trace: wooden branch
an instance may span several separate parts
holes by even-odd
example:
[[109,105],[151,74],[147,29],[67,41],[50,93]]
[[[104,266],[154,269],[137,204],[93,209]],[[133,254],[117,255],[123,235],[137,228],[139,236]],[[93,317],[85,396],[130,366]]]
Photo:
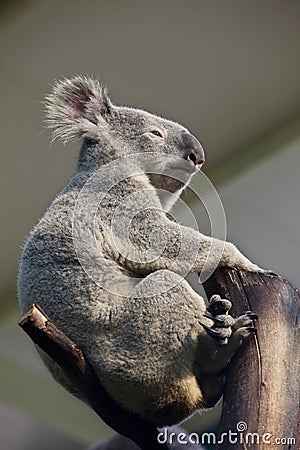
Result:
[[115,402],[108,394],[100,383],[87,359],[75,343],[56,327],[37,304],[33,304],[32,308],[23,316],[19,322],[20,326],[42,350],[46,352],[64,371],[69,378],[78,388],[83,394],[94,410],[102,419],[106,424],[119,433],[134,441],[142,450],[165,450],[169,448],[166,444],[160,444],[157,440],[158,431],[152,424],[141,418],[137,415],[124,409]]
[[[276,448],[299,449],[300,436],[297,432],[299,405],[300,379],[300,349],[299,334],[300,305],[299,292],[287,281],[273,274],[256,274],[226,269],[218,269],[204,285],[208,298],[213,294],[218,294],[231,300],[233,304],[232,313],[238,315],[248,310],[252,310],[258,314],[257,329],[257,335],[246,342],[230,364],[227,374],[227,385],[225,390],[219,437],[230,430],[237,433],[238,443],[230,443],[230,449],[268,450],[272,445],[262,440],[271,441],[274,446],[275,439],[287,438],[293,438],[294,442],[283,442]],[[240,434],[246,441],[247,433],[257,433],[259,437],[248,435],[248,442],[240,443]],[[247,429],[242,433],[242,421],[246,424]],[[224,443],[215,448],[219,449],[227,448]]]

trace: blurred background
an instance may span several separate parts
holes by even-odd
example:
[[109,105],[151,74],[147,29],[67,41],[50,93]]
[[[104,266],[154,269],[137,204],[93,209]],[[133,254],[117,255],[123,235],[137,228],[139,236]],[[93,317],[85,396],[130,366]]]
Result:
[[[300,74],[300,2],[296,0],[229,0],[225,1],[209,0],[120,1],[112,0],[62,0],[23,1],[12,0],[0,2],[0,52],[1,170],[0,352],[0,450],[82,449],[109,436],[113,432],[85,406],[73,398],[52,380],[39,360],[28,337],[16,326],[19,316],[16,292],[16,277],[22,246],[28,233],[54,197],[73,173],[80,144],[63,146],[49,143],[48,132],[44,130],[42,101],[54,79],[81,73],[94,75],[107,85],[114,103],[144,108],[184,124],[199,138],[206,150],[207,161],[204,170],[216,187],[223,203],[227,220],[227,236],[253,261],[286,277],[299,287],[300,241]],[[211,430],[217,426],[220,407],[190,420],[185,426],[190,430]],[[201,218],[193,197],[185,194],[186,199],[195,210],[202,230]]]

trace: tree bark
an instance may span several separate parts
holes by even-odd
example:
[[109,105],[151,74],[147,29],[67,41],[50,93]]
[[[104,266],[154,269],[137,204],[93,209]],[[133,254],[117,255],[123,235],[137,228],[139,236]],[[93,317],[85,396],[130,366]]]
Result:
[[224,395],[222,415],[219,430],[217,449],[229,448],[233,450],[267,450],[276,444],[276,448],[285,449],[299,449],[299,427],[298,423],[299,413],[300,369],[300,348],[299,341],[300,303],[299,292],[287,281],[273,274],[253,273],[228,269],[219,269],[205,282],[204,287],[208,297],[216,293],[233,301],[232,314],[239,315],[250,309],[258,314],[257,333],[245,343],[233,359],[227,371],[227,382]]

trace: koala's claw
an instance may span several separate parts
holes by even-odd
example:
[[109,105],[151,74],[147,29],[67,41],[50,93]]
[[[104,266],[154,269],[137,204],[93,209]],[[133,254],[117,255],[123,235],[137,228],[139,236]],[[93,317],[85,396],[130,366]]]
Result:
[[251,319],[252,320],[256,320],[258,319],[258,315],[252,311],[247,311],[243,314],[245,315]]
[[230,327],[222,328],[215,329],[214,327],[209,327],[203,324],[202,325],[203,327],[209,335],[215,339],[218,343],[218,344],[223,345],[228,343],[228,339],[231,335],[232,332]]
[[251,326],[247,327],[246,326],[247,331],[251,332],[252,333],[256,333],[257,331],[255,327]]
[[246,311],[245,313],[235,319],[234,323],[232,327],[232,331],[235,332],[240,328],[251,327],[253,328],[253,322],[251,321],[259,319],[258,318],[258,315],[255,313],[251,311]]
[[242,327],[238,329],[235,333],[235,335],[239,335],[237,336],[242,340],[246,339],[247,338],[251,335],[255,334],[257,330],[256,329],[256,328],[252,326],[248,326],[246,327]]

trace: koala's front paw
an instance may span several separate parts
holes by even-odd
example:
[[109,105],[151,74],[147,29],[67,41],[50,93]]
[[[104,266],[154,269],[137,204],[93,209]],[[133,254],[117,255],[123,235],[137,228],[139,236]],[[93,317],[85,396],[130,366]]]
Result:
[[218,344],[223,345],[227,344],[228,340],[232,333],[232,327],[235,322],[234,318],[227,313],[231,308],[232,304],[229,300],[223,299],[218,295],[214,295],[209,299],[209,304],[203,316],[213,321],[213,325],[209,327],[203,324],[202,325],[208,334],[215,339]]
[[209,299],[209,304],[203,316],[213,321],[213,325],[210,327],[202,323],[203,327],[210,336],[214,338],[219,345],[223,345],[227,344],[230,337],[233,333],[240,341],[246,338],[251,334],[253,334],[256,330],[253,326],[253,321],[258,318],[257,314],[251,311],[246,312],[237,318],[234,318],[230,315],[228,313],[232,305],[230,301],[226,299],[222,299],[219,295],[214,295]]

